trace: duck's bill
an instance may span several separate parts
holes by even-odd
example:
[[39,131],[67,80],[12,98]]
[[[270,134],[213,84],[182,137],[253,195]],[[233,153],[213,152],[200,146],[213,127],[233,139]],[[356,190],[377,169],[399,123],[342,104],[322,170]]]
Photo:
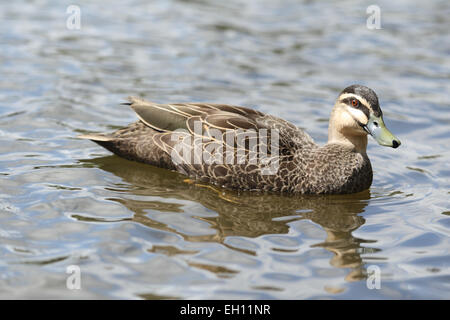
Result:
[[382,118],[382,116],[378,117],[371,115],[367,124],[363,127],[380,145],[389,147],[398,148],[401,144],[400,140],[391,133],[386,127]]

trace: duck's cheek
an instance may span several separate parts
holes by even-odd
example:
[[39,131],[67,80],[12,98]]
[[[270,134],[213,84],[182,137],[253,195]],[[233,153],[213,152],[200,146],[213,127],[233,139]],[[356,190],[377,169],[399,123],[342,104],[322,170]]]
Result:
[[358,123],[359,120],[355,119],[355,117],[351,113],[343,111],[339,116],[339,119],[335,125],[338,129],[340,131],[345,134],[351,134],[353,135],[358,134],[363,134],[365,133],[361,126]]

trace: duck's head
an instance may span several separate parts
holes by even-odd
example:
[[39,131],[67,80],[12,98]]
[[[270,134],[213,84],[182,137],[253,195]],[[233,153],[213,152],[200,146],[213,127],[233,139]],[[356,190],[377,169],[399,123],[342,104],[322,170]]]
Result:
[[346,140],[352,143],[358,148],[362,148],[365,150],[367,142],[367,134],[369,134],[381,145],[396,148],[401,144],[400,140],[391,133],[385,126],[382,113],[376,93],[370,88],[360,85],[353,85],[344,89],[340,94],[334,106],[330,120],[329,135],[329,142],[335,141],[337,142]]

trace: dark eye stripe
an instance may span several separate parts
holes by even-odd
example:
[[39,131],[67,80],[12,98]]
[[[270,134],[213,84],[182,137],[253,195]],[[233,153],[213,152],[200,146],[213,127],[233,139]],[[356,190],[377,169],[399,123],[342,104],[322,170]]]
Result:
[[[357,99],[353,97],[349,97],[342,100],[340,101],[350,106],[351,107],[362,111],[367,117],[369,120],[370,115],[370,111],[367,106],[363,104]],[[353,106],[352,104],[352,100],[356,100],[358,101],[358,105],[357,106]]]

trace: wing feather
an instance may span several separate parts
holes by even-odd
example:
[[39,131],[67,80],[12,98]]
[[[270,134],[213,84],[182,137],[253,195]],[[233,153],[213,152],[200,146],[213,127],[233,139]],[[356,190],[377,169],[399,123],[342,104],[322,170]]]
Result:
[[[205,103],[183,103],[161,104],[146,101],[139,98],[129,97],[131,107],[137,114],[140,120],[148,126],[160,132],[152,137],[155,144],[168,153],[174,152],[175,145],[182,143],[185,148],[190,149],[186,144],[196,142],[203,149],[221,144],[225,147],[232,147],[235,153],[239,149],[247,151],[258,152],[250,142],[254,142],[255,137],[251,133],[257,134],[262,129],[266,129],[270,140],[271,130],[279,130],[279,150],[284,155],[289,155],[297,148],[315,145],[310,136],[302,130],[289,122],[279,118],[265,114],[256,110],[232,105]],[[259,143],[270,153],[271,149],[268,141]],[[178,138],[172,137],[175,130]],[[237,140],[242,144],[236,147]]]

